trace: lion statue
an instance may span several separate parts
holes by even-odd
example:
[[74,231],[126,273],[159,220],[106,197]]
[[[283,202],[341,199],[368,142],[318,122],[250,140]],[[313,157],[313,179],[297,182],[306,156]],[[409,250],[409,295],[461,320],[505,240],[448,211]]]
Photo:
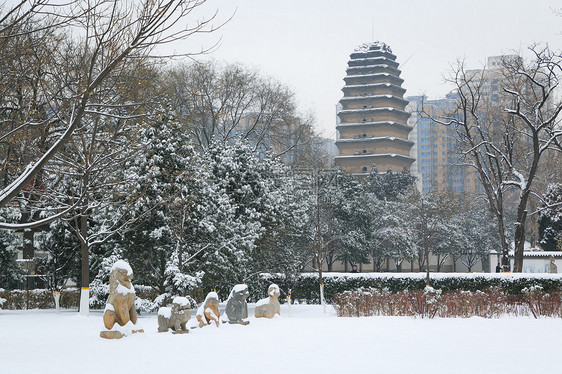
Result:
[[220,315],[219,308],[219,298],[217,292],[209,292],[206,297],[204,302],[202,304],[198,309],[196,315],[197,320],[199,323],[199,327],[202,327],[206,325],[210,325],[214,321],[217,327],[219,326]]
[[175,297],[172,302],[172,307],[161,307],[158,311],[158,332],[167,332],[171,328],[174,334],[181,333],[188,333],[189,331],[186,326],[191,316],[190,309],[191,305],[189,301],[186,297]]
[[249,324],[249,321],[242,321],[248,317],[247,304],[246,299],[249,295],[248,286],[244,284],[238,284],[233,287],[226,304],[226,314],[230,324],[241,324],[245,325]]
[[257,318],[273,318],[275,314],[280,315],[280,304],[278,300],[280,295],[280,291],[279,287],[275,284],[271,284],[268,289],[268,293],[269,297],[259,300],[256,304],[254,311],[254,316]]
[[133,277],[133,272],[129,264],[123,260],[119,260],[112,266],[109,280],[110,286],[110,290],[103,317],[104,324],[107,329],[111,330],[116,322],[119,326],[123,326],[130,321],[135,325],[137,321],[137,315],[135,307],[135,291],[131,281]]

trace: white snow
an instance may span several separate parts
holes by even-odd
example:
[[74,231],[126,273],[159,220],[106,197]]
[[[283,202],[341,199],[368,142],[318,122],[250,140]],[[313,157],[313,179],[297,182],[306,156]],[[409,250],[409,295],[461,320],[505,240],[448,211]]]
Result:
[[280,294],[280,290],[278,285],[276,284],[271,284],[268,288],[269,291],[270,289],[269,294],[270,296],[274,296],[275,294],[279,295]]
[[183,307],[190,305],[190,304],[189,300],[185,297],[177,296],[176,298],[175,296],[172,302],[175,304],[177,304]]
[[113,311],[114,313],[115,309],[114,306],[111,304],[106,304],[104,311],[104,312],[110,310],[108,311]]
[[265,305],[269,303],[269,298],[263,298],[265,299],[260,299],[255,305],[256,307],[259,306]]
[[219,318],[216,316],[211,308],[207,308],[206,310],[205,308],[205,313],[207,313],[212,320],[218,321]]
[[198,308],[196,312],[196,316],[202,316],[204,315],[204,311],[205,303],[202,303]]
[[246,284],[238,284],[234,286],[233,289],[234,292],[240,292],[246,290],[248,288]]
[[117,260],[113,265],[111,269],[112,271],[116,269],[121,269],[126,271],[127,273],[127,275],[132,275],[133,273],[132,269],[128,263],[123,260]]
[[128,288],[119,283],[116,289],[116,292],[121,294],[126,295],[130,293],[135,293],[134,287]]
[[215,292],[209,292],[206,297],[204,303],[205,303],[210,299],[214,299],[219,300],[218,294]]
[[[375,372],[399,374],[424,373],[436,374],[511,373],[558,373],[562,371],[559,344],[562,340],[562,319],[509,317],[497,319],[469,318],[447,319],[418,319],[407,317],[384,317],[338,318],[330,306],[327,314],[322,313],[322,307],[315,305],[291,305],[291,319],[286,305],[281,305],[281,317],[272,319],[255,319],[250,305],[248,326],[224,324],[217,328],[190,329],[190,333],[182,335],[163,334],[157,333],[157,318],[155,314],[142,314],[137,325],[143,325],[145,333],[134,334],[118,340],[105,340],[98,336],[103,329],[102,311],[91,311],[89,317],[79,316],[76,311],[63,311],[58,315],[55,310],[10,311],[0,310],[0,329],[3,343],[0,352],[0,373],[5,374],[37,373],[46,374],[79,372],[83,374],[104,373],[108,371],[135,373],[181,373],[189,366],[189,372],[202,373],[210,370],[217,373],[264,373],[265,367],[268,374],[291,373],[366,373]],[[193,317],[189,324],[197,324]]]
[[169,319],[170,318],[172,313],[171,308],[167,307],[160,307],[158,311],[158,315],[162,316]]

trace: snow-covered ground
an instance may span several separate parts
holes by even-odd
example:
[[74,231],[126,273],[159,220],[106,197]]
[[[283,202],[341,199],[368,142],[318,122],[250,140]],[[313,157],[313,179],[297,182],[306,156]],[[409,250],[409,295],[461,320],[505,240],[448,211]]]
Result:
[[[247,326],[223,324],[218,328],[211,326],[191,330],[189,334],[157,333],[157,318],[155,314],[141,316],[138,321],[146,333],[128,336],[120,340],[106,340],[98,337],[103,325],[101,311],[92,311],[89,317],[80,316],[74,311],[64,311],[59,314],[52,310],[12,311],[0,310],[0,373],[129,373],[263,373],[456,373],[562,373],[562,319],[540,319],[507,317],[499,319],[418,319],[407,317],[338,318],[330,307],[325,315],[319,305],[293,305],[290,319],[285,304],[281,310],[282,316],[271,320],[250,318],[251,323]],[[252,304],[249,315],[253,315]]]

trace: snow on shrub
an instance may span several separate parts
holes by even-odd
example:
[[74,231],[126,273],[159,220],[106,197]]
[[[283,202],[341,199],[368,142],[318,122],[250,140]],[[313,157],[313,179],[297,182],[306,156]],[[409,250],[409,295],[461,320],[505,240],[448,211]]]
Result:
[[444,292],[430,288],[422,290],[409,290],[393,292],[387,289],[360,289],[353,291],[347,291],[334,295],[333,304],[339,317],[384,316],[409,316],[425,318],[444,317],[442,318],[461,317],[465,318],[476,316],[486,318],[497,318],[505,315],[518,316],[528,316],[532,315],[536,318],[542,316],[558,318],[562,317],[562,292],[546,293],[538,289],[522,295],[511,295],[504,293],[498,286],[482,291],[469,291],[457,290]]

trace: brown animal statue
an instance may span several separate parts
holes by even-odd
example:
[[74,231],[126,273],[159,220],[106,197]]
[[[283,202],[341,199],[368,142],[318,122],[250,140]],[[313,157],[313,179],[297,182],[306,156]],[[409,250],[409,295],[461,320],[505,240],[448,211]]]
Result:
[[[137,315],[135,307],[135,292],[131,280],[133,277],[133,272],[128,263],[122,260],[118,260],[112,267],[109,280],[110,286],[110,291],[103,317],[105,327],[109,330],[113,328],[116,323],[120,326],[125,326],[129,321],[135,325],[137,321]],[[102,331],[99,335],[105,338],[120,338],[125,335],[118,331]],[[132,332],[143,332],[141,330]]]
[[275,284],[271,284],[268,289],[268,293],[269,297],[264,299],[259,300],[256,304],[254,311],[254,316],[257,318],[273,318],[275,314],[280,315],[280,304],[278,300],[280,293],[279,287]]
[[204,301],[202,305],[197,309],[196,317],[200,327],[211,324],[214,321],[218,328],[220,319],[219,304],[219,300],[217,292],[209,292]]

